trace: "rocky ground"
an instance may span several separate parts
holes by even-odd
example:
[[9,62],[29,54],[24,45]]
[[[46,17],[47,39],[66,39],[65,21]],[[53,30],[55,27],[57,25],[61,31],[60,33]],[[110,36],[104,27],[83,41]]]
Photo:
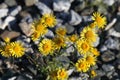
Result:
[[[0,0],[0,37],[2,41],[5,37],[9,37],[10,39],[23,41],[28,49],[28,52],[33,53],[34,53],[34,48],[30,45],[31,41],[30,37],[32,33],[31,28],[31,26],[30,26],[33,21],[34,20],[43,15],[41,14],[49,13],[53,12],[55,15],[57,19],[58,24],[55,26],[59,26],[61,25],[66,26],[67,30],[67,34],[71,34],[75,31],[79,33],[80,33],[81,30],[83,26],[88,25],[88,24],[91,20],[91,15],[94,11],[98,11],[104,14],[107,18],[107,25],[105,29],[105,30],[99,32],[100,38],[97,47],[99,50],[101,54],[98,58],[97,67],[96,65],[98,76],[94,79],[97,80],[120,80],[120,1],[118,0]],[[37,71],[34,69],[33,65],[27,66],[24,65],[29,65],[24,57],[20,59],[17,59],[15,63],[17,65],[12,65],[9,61],[9,59],[3,58],[0,54],[0,80],[43,80],[37,78],[41,77],[37,75]],[[79,80],[79,76],[73,76],[69,79],[72,80]],[[50,29],[48,34],[45,35],[49,36],[54,36],[54,33]],[[87,74],[83,74],[84,78],[81,80],[88,80],[87,78]],[[19,70],[17,70],[17,69],[19,65]]]

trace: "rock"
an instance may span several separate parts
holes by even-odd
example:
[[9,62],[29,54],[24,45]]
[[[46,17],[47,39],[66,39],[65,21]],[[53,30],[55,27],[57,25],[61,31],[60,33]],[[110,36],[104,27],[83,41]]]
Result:
[[120,38],[120,32],[118,32],[113,28],[112,28],[108,30],[108,35],[111,36],[117,37]]
[[78,25],[82,20],[82,19],[79,15],[79,14],[72,10],[71,9],[70,14],[71,18],[69,22],[69,24],[74,25]]
[[101,57],[104,62],[108,62],[114,60],[115,58],[115,54],[114,53],[110,51],[108,51],[104,52],[101,56]]
[[115,0],[105,0],[102,2],[109,6],[112,6],[115,2]]
[[100,77],[105,75],[105,72],[102,70],[97,70],[96,73],[97,71],[97,76],[101,76]]
[[91,19],[91,16],[82,16],[82,18],[84,21],[85,22],[93,21]]
[[80,73],[80,78],[81,76],[82,80],[88,80],[89,76],[87,73]]
[[35,3],[39,1],[37,0],[25,0],[26,7],[27,6],[31,6],[35,4]]
[[[114,28],[116,32],[119,32],[120,33],[120,22],[117,22],[115,25]],[[120,17],[119,17],[120,18]],[[120,20],[120,19],[119,20]]]
[[54,38],[54,34],[51,30],[47,30],[49,31],[44,35],[49,38]]
[[10,12],[11,17],[12,16],[15,16],[21,11],[22,7],[21,6],[17,6],[15,9]]
[[71,54],[69,53],[73,53],[75,49],[73,48],[75,47],[71,46],[66,49],[66,53]]
[[5,2],[8,6],[12,7],[10,6],[16,6],[17,5],[16,0],[5,0]]
[[27,66],[27,67],[35,76],[37,74],[37,70],[30,66]]
[[100,39],[98,35],[96,42],[94,43],[93,44],[94,47],[97,47],[100,43]]
[[102,67],[105,72],[114,71],[115,71],[114,66],[109,64],[103,64]]
[[101,52],[107,51],[107,47],[104,45],[102,45],[102,47],[100,49]]
[[16,80],[16,76],[14,76],[8,79],[9,80]]
[[19,34],[21,33],[13,31],[9,31],[5,30],[0,36],[3,40],[7,37],[11,39],[15,38],[21,35]]
[[68,24],[65,24],[66,30],[67,28],[67,33],[69,34],[74,32],[75,28],[72,26]]
[[42,15],[48,13],[46,14],[52,13],[52,10],[43,3],[39,2],[38,2],[35,4],[40,11],[40,12]]
[[53,3],[53,10],[56,11],[60,12],[63,11],[67,12],[69,9],[71,5],[70,1],[68,0],[54,0]]
[[0,9],[6,9],[8,7],[5,3],[1,3],[0,5]]
[[78,1],[76,2],[80,4],[76,5],[75,6],[75,11],[77,11],[78,12],[83,10],[86,6],[85,3],[86,5],[85,1],[80,0],[76,0]]
[[75,69],[69,69],[67,72],[69,77],[71,74],[72,74]]
[[119,50],[120,44],[119,43],[119,39],[115,38],[114,39],[110,37],[105,41],[105,43],[106,47],[110,49],[115,49]]
[[7,16],[8,10],[9,9],[0,9],[0,18],[2,18],[6,16]]
[[78,77],[73,77],[69,78],[69,80],[82,80],[82,78]]
[[19,23],[20,28],[25,35],[27,36],[31,36],[33,32],[32,27],[31,29],[31,24],[27,24],[26,22],[21,22],[23,23]]
[[0,27],[0,29],[3,29],[4,30],[8,25],[11,21],[15,20],[15,17],[11,16],[10,16],[6,17],[6,18],[3,23]]

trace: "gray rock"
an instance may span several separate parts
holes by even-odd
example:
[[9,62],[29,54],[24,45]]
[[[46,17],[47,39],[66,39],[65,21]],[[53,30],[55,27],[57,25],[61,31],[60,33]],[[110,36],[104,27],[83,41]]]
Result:
[[107,48],[104,44],[100,49],[101,52],[107,51]]
[[25,35],[27,36],[31,36],[33,32],[31,25],[32,24],[28,24],[25,22],[21,22],[23,23],[19,23],[20,28]]
[[68,24],[65,24],[66,30],[67,28],[67,33],[69,34],[73,32],[74,32],[75,28],[72,26]]
[[82,80],[88,80],[89,76],[87,73],[80,73],[80,78],[81,76]]
[[10,12],[11,17],[12,16],[15,16],[21,11],[22,7],[21,6],[17,6],[14,10]]
[[37,6],[40,11],[41,14],[52,13],[52,10],[43,3],[39,2],[38,1],[35,5]]
[[15,17],[12,16],[8,16],[8,18],[7,16],[3,23],[0,27],[0,29],[4,29],[3,30],[8,26],[10,22],[15,20]]
[[53,3],[53,10],[55,11],[59,11],[60,12],[61,11],[65,11],[66,13],[69,9],[71,5],[70,1],[68,0],[54,0]]
[[9,80],[14,80],[18,77],[14,76],[8,79]]
[[71,18],[69,22],[71,25],[78,25],[82,20],[82,19],[79,14],[72,10],[71,9],[70,14]]
[[96,42],[94,43],[93,44],[94,47],[97,47],[99,45],[100,41],[100,39],[98,35]]
[[53,38],[54,37],[54,33],[50,30],[48,30],[48,31],[45,35],[46,37]]
[[112,6],[115,2],[115,0],[105,0],[102,2],[109,6]]
[[71,46],[66,49],[66,53],[71,54],[69,53],[73,53],[75,49],[73,48],[75,47]]
[[3,3],[0,4],[0,9],[4,9],[8,7],[7,4]]
[[96,73],[97,71],[97,76],[101,76],[100,77],[105,75],[105,72],[102,70],[97,70]]
[[101,56],[101,57],[104,62],[108,62],[114,60],[115,58],[115,54],[113,52],[109,51],[105,51]]
[[75,6],[75,11],[79,12],[80,11],[84,9],[86,7],[85,2],[85,1],[80,0],[82,1],[79,0],[79,4]]
[[69,78],[69,80],[82,80],[82,78],[78,77],[73,77]]
[[72,74],[75,69],[73,68],[74,69],[69,69],[67,72],[69,77],[71,74]]
[[120,38],[120,32],[118,32],[113,28],[112,28],[108,30],[108,34],[109,36],[113,36],[119,38]]
[[119,43],[119,39],[116,38],[114,39],[110,37],[105,41],[105,43],[106,47],[110,49],[115,49],[119,50],[120,44]]
[[7,37],[11,39],[18,37],[20,34],[19,32],[11,31],[9,31],[5,30],[0,36],[3,40]]
[[16,0],[5,0],[5,2],[8,6],[12,7],[10,6],[16,6],[17,5]]
[[0,9],[0,18],[2,18],[6,16],[7,16],[8,10],[9,9]]
[[92,21],[91,18],[91,16],[82,16],[83,20],[86,22]]
[[107,64],[103,64],[102,67],[105,72],[114,71],[115,69],[113,65]]
[[37,0],[25,0],[26,7],[27,6],[31,6],[35,4],[35,3],[39,1]]

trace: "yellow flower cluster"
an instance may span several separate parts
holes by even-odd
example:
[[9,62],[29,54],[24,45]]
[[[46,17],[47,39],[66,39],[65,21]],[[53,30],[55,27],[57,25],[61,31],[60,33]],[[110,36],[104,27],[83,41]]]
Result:
[[[78,60],[75,65],[77,70],[77,71],[82,72],[86,72],[88,71],[90,67],[95,65],[97,60],[96,57],[100,55],[99,51],[95,48],[93,44],[97,41],[97,36],[98,38],[96,27],[97,29],[101,28],[105,28],[104,27],[106,24],[106,19],[103,15],[102,17],[101,14],[97,12],[95,12],[94,14],[93,12],[92,20],[93,18],[93,23],[92,23],[83,29],[82,33],[81,31],[80,37],[76,42],[76,47],[78,51],[82,56],[83,54],[83,58]],[[92,71],[92,75],[95,76],[95,72]]]
[[2,46],[0,50],[2,56],[7,57],[14,57],[18,58],[23,56],[25,53],[25,49],[21,43],[16,41],[14,42],[10,42],[10,40],[11,39],[7,38],[4,40],[6,41],[5,45]]
[[56,24],[56,20],[54,15],[52,14],[44,14],[40,20],[41,21],[35,21],[32,26],[33,30],[33,32],[32,36],[31,36],[33,41],[34,41],[38,40],[41,36],[45,35],[48,31],[47,27],[54,27]]
[[68,72],[63,68],[61,69],[59,68],[58,70],[51,72],[50,76],[51,80],[67,80],[68,76]]

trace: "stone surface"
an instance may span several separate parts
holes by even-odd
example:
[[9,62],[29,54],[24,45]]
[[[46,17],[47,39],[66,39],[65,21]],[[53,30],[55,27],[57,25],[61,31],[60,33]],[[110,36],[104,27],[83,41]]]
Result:
[[114,66],[109,64],[103,64],[102,67],[105,72],[113,71],[114,70]]
[[8,6],[12,7],[10,6],[16,6],[17,5],[16,0],[5,0],[5,2]]
[[113,52],[109,51],[105,51],[101,56],[101,57],[104,62],[108,62],[114,60],[115,58],[115,54]]
[[0,9],[6,9],[8,7],[7,4],[3,3],[0,4]]
[[4,30],[8,25],[11,21],[15,20],[15,17],[11,16],[7,16],[3,23],[0,27],[0,29],[3,29]]
[[55,11],[59,11],[60,12],[61,11],[65,11],[66,13],[69,9],[71,5],[69,0],[54,0],[53,3],[53,10]]
[[38,2],[34,5],[36,5],[40,11],[41,14],[52,13],[52,10],[43,3],[42,2]]
[[6,16],[7,16],[8,10],[9,9],[0,9],[0,18],[2,18]]
[[20,28],[25,35],[27,36],[31,36],[33,32],[32,27],[31,29],[31,24],[27,24],[26,22],[21,22],[23,23],[19,23]]
[[119,50],[120,44],[119,45],[119,40],[117,38],[113,38],[109,37],[105,42],[106,47],[110,49],[115,49]]
[[74,27],[68,24],[65,24],[66,29],[68,34],[73,33],[75,29]]
[[50,38],[54,38],[54,34],[53,31],[49,30],[48,31],[45,35],[45,36]]
[[11,39],[15,38],[21,35],[19,34],[21,33],[13,31],[9,31],[5,30],[0,36],[3,40],[7,37]]
[[82,20],[82,19],[79,14],[72,10],[71,9],[70,14],[71,18],[69,22],[71,25],[78,25]]
[[22,9],[22,7],[21,6],[17,6],[14,10],[11,11],[9,15],[14,16],[16,16]]
[[31,6],[35,4],[35,3],[39,1],[37,0],[25,0],[26,7],[27,6]]

